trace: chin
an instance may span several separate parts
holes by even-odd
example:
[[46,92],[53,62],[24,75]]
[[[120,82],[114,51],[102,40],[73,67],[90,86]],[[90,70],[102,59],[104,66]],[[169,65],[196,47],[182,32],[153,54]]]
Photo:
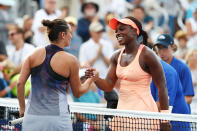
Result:
[[65,47],[71,46],[70,45],[70,44],[66,44]]
[[70,46],[70,43],[66,43],[65,46],[65,47]]
[[160,58],[164,61],[167,62],[168,60],[164,58]]
[[119,45],[125,45],[125,43],[123,42],[119,42]]

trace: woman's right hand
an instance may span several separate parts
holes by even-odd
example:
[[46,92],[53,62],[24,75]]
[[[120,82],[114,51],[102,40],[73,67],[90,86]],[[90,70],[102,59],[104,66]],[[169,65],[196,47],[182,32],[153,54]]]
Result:
[[20,117],[24,117],[24,115],[25,109],[20,108]]

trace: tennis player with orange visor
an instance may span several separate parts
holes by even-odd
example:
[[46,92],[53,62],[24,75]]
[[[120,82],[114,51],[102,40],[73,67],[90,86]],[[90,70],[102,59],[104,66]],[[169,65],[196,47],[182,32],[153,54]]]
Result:
[[[95,82],[99,88],[107,92],[111,91],[115,84],[118,79],[120,80],[120,87],[118,104],[117,109],[128,110],[146,111],[153,112],[158,112],[157,106],[151,94],[150,87],[151,80],[153,79],[158,89],[159,98],[159,102],[161,107],[161,112],[169,112],[168,107],[168,97],[166,87],[166,83],[164,73],[160,62],[154,52],[147,47],[147,41],[148,37],[146,32],[142,29],[142,25],[138,20],[133,17],[128,16],[120,20],[114,18],[110,20],[109,25],[116,33],[116,37],[120,45],[125,47],[119,50],[118,50],[112,55],[108,73],[105,79],[98,78]],[[146,125],[140,123],[132,125],[122,123],[117,125],[123,124],[121,128],[130,129],[133,127],[137,130],[142,129],[147,129]],[[92,69],[88,69],[86,72],[86,77],[92,77],[93,73]],[[151,126],[149,124],[149,128],[156,129],[159,127]]]

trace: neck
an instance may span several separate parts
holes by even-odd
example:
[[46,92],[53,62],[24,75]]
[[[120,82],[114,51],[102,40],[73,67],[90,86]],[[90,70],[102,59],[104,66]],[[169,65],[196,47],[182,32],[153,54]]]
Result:
[[54,13],[56,11],[46,9],[44,10],[48,13],[46,14],[50,14],[49,15]]
[[99,43],[99,39],[96,39],[92,38],[92,39],[95,43]]
[[24,40],[20,40],[15,44],[16,50],[18,50],[23,47],[24,43]]
[[64,49],[65,45],[64,43],[60,42],[52,42],[52,44],[53,44],[63,49]]
[[91,16],[90,16],[86,16],[86,20],[87,18],[90,22],[95,18]]
[[130,43],[125,45],[125,51],[127,54],[131,54],[137,51],[139,46],[139,44],[135,41],[134,41],[130,42]]

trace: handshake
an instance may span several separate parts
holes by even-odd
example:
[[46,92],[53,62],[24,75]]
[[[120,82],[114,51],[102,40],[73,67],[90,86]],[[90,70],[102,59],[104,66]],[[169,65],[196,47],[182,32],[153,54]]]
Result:
[[87,69],[86,69],[85,73],[85,77],[88,78],[93,78],[95,82],[99,77],[99,72],[94,68],[89,68]]

